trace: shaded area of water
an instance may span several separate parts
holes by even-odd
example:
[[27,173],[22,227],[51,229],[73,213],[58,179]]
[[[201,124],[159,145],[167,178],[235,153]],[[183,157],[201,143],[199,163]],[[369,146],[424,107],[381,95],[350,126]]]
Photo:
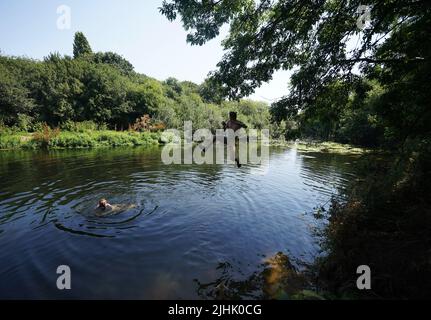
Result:
[[[129,148],[79,151],[33,152],[0,152],[0,298],[199,298],[203,296],[198,283],[210,283],[220,277],[220,264],[234,265],[245,276],[254,272],[264,259],[280,251],[288,253],[291,258],[311,262],[319,250],[311,230],[315,223],[310,213],[314,207],[327,203],[331,196],[353,176],[352,165],[356,157],[314,153],[300,153],[293,149],[273,148],[270,152],[270,168],[260,170],[259,166],[244,165],[240,170],[233,165],[163,165],[159,149]],[[112,203],[133,205],[118,214],[106,217],[96,217],[93,209],[102,196]],[[59,291],[56,287],[58,265],[69,265],[72,272],[72,290]]]

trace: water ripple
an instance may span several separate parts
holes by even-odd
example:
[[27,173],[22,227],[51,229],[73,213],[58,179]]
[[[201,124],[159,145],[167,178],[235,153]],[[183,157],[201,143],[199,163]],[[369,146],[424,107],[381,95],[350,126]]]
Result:
[[[50,273],[57,265],[67,263],[79,269],[82,297],[105,297],[106,292],[111,292],[110,297],[153,297],[161,282],[168,288],[181,288],[186,297],[193,297],[193,278],[213,278],[213,269],[222,261],[235,261],[251,266],[259,259],[259,255],[288,250],[293,257],[312,257],[318,250],[310,230],[311,219],[304,213],[325,202],[355,174],[350,170],[355,159],[343,156],[318,154],[304,155],[292,149],[271,149],[269,166],[244,165],[239,169],[232,165],[164,165],[160,160],[160,150],[129,149],[123,150],[80,151],[4,153],[0,154],[0,236],[3,245],[0,254],[0,282],[15,289],[17,298],[24,289],[29,297],[45,286],[30,287],[28,283],[40,284],[51,279]],[[99,217],[95,215],[94,209],[99,198],[107,198],[111,204],[125,205],[123,210],[112,216]],[[105,283],[121,284],[127,282],[130,286],[122,291],[108,289]],[[46,291],[38,294],[48,297],[57,297],[58,292]],[[99,280],[99,270],[105,275]]]

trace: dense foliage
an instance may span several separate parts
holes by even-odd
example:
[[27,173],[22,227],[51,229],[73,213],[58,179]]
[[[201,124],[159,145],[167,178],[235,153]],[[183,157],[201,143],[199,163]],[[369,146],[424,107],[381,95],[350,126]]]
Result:
[[238,111],[240,119],[253,128],[268,128],[270,116],[268,106],[263,103],[247,100],[231,102],[222,99],[214,100],[203,94],[206,84],[199,85],[186,81],[181,82],[171,77],[163,82],[135,72],[132,65],[120,55],[110,52],[101,52],[93,53],[88,41],[82,33],[76,32],[73,48],[74,57],[62,56],[56,53],[48,55],[42,62],[26,58],[0,56],[0,122],[10,127],[16,127],[23,131],[37,131],[43,122],[53,127],[61,126],[69,122],[93,121],[98,124],[105,124],[112,129],[127,129],[140,117],[148,113],[154,121],[160,121],[168,128],[181,128],[184,120],[192,120],[194,128],[206,128],[215,129],[221,127],[221,121],[227,118],[229,111]]
[[[392,144],[395,140],[400,143],[408,136],[424,136],[429,130],[430,117],[429,102],[431,97],[427,77],[430,70],[430,8],[425,1],[411,0],[396,0],[379,1],[375,0],[293,1],[245,0],[223,1],[190,1],[175,0],[164,1],[160,10],[170,21],[180,17],[188,32],[187,41],[194,45],[201,45],[218,35],[221,27],[227,23],[230,27],[229,35],[223,42],[225,54],[208,80],[217,94],[235,98],[246,96],[263,83],[269,80],[277,69],[295,70],[290,82],[289,94],[275,104],[272,111],[275,121],[294,121],[299,131],[292,134],[370,145],[385,143]],[[370,8],[370,22],[358,29],[358,20],[363,19],[358,11],[361,5]]]

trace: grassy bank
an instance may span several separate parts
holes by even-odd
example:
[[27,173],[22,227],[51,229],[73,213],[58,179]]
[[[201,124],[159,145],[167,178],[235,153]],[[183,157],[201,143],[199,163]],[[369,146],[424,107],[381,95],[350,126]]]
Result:
[[[29,149],[61,149],[84,148],[112,147],[127,146],[156,145],[168,141],[162,141],[161,132],[148,132],[120,131],[101,129],[60,130],[59,130],[47,127],[44,129],[33,133],[9,130],[0,131],[0,150]],[[317,142],[299,141],[295,142],[291,141],[277,140],[273,139],[270,144],[272,146],[278,146],[295,148],[302,152],[326,152],[331,153],[362,154],[369,150],[360,147],[332,142]]]
[[27,149],[38,149],[42,148],[53,149],[80,148],[115,147],[124,146],[130,146],[153,145],[160,143],[160,133],[150,132],[137,132],[105,130],[88,130],[80,132],[68,131],[62,131],[51,129],[40,132],[33,133],[21,132],[0,132],[0,150]]

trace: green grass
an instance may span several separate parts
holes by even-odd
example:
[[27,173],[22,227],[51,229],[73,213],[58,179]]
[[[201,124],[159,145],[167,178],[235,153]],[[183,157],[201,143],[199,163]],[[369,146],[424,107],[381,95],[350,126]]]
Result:
[[29,134],[20,132],[8,133],[6,133],[0,132],[0,149],[14,149],[27,148],[31,148],[32,143],[31,142],[32,138]]
[[0,132],[0,149],[37,149],[41,148],[56,149],[96,148],[103,147],[135,146],[150,145],[158,145],[161,133],[116,131],[108,130],[85,130],[81,132],[69,131],[60,131],[58,135],[54,135],[48,138],[46,143],[40,141],[34,134],[23,132]]

